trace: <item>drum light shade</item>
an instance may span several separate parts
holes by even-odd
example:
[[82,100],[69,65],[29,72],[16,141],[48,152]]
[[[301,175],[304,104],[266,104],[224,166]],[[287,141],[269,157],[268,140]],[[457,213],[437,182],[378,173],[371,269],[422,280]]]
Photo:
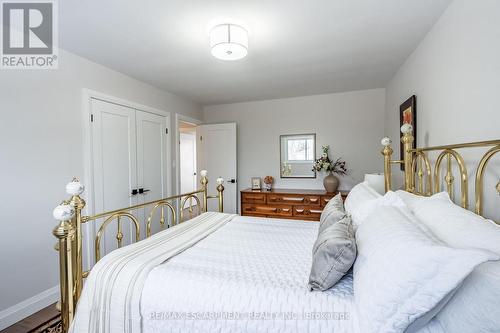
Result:
[[231,24],[222,24],[214,26],[210,31],[210,40],[211,54],[215,57],[222,60],[238,60],[244,58],[248,53],[248,32],[242,26]]

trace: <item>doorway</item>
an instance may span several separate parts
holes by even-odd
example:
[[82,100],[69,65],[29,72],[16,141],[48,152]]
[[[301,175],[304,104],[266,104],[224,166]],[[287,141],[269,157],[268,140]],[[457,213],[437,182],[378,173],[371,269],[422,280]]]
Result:
[[186,193],[194,191],[197,189],[197,160],[196,156],[197,152],[196,143],[196,125],[188,122],[180,121],[179,124],[179,147],[180,181],[180,193]]

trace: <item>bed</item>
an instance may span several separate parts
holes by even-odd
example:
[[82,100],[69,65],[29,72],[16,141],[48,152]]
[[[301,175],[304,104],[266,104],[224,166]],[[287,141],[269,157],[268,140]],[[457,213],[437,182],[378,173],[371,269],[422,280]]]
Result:
[[[218,195],[208,196],[206,172],[204,172],[200,191],[174,197],[184,206],[188,199],[203,195],[198,207],[207,207],[206,201],[213,198],[219,201],[220,212],[206,212],[195,218],[162,231],[136,243],[117,249],[100,259],[88,274],[79,263],[78,233],[79,224],[106,217],[108,222],[128,218],[138,230],[140,223],[129,212],[129,208],[88,217],[82,216],[82,185],[76,181],[66,186],[72,200],[54,210],[54,216],[61,221],[54,231],[59,240],[61,271],[61,306],[64,331],[77,332],[383,332],[414,332],[429,333],[446,332],[447,319],[458,314],[446,314],[459,304],[470,301],[460,289],[475,288],[474,279],[484,283],[481,269],[486,269],[487,283],[497,284],[500,280],[491,276],[491,272],[500,273],[496,248],[481,252],[467,249],[444,258],[449,262],[462,260],[470,268],[456,267],[448,271],[456,279],[454,286],[442,291],[443,295],[435,300],[431,310],[412,318],[406,311],[393,316],[401,305],[386,297],[391,291],[391,281],[404,274],[389,266],[391,258],[384,258],[387,269],[364,269],[361,264],[372,253],[381,253],[385,245],[375,244],[367,251],[369,240],[362,244],[363,255],[356,266],[332,288],[324,292],[311,292],[307,285],[312,257],[311,249],[317,237],[319,223],[239,216],[222,213],[223,191],[222,181],[218,180]],[[412,132],[403,130],[406,155],[404,161],[391,161],[390,141],[384,140],[386,191],[391,189],[390,164],[405,163],[405,193],[425,198],[441,189],[425,182],[430,179],[430,162],[424,152],[433,148],[411,149]],[[371,228],[358,226],[360,239],[364,240],[393,222],[391,216],[398,213],[394,200],[370,190],[368,184],[362,184],[348,198],[349,214],[359,221],[371,214],[373,221],[379,216],[385,217],[377,229],[374,221]],[[482,187],[482,174],[492,156],[500,150],[500,141],[471,143],[471,147],[493,146],[480,161],[476,183]],[[418,290],[450,281],[451,277],[441,278],[445,273],[408,281]],[[460,246],[453,244],[455,235],[449,240],[437,230],[422,224],[416,231],[436,235],[449,243],[450,253]],[[388,311],[393,318],[388,319],[370,299],[379,297],[396,306]],[[402,202],[416,211],[419,205],[430,204],[398,193],[398,204]],[[456,151],[465,145],[435,147],[445,153],[437,159],[457,157]],[[149,204],[156,209],[169,209],[175,219],[173,206],[166,198]],[[494,243],[500,236],[500,230],[490,228],[494,235],[486,243]],[[387,236],[392,239],[401,232],[390,229]],[[408,218],[410,229],[418,223],[413,216]],[[482,213],[482,193],[475,211]],[[392,211],[384,215],[381,206],[391,206]],[[419,286],[421,279],[435,282]],[[496,327],[493,320],[484,327]],[[402,288],[400,297],[404,297],[407,288]],[[463,254],[473,259],[467,264]],[[500,315],[491,308],[490,316]],[[369,320],[379,324],[365,326]],[[499,295],[500,291],[494,289],[492,295]],[[488,295],[479,300],[486,303]],[[469,315],[462,304],[464,316]],[[484,316],[486,311],[473,315]],[[445,202],[431,201],[432,205]],[[149,229],[150,219],[145,223]],[[464,207],[469,200],[462,201]],[[372,212],[367,214],[370,205]]]

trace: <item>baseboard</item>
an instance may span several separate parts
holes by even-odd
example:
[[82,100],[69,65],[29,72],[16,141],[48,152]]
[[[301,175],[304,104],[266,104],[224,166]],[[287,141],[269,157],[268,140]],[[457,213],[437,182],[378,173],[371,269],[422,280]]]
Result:
[[48,306],[56,302],[59,298],[59,286],[55,286],[19,303],[12,306],[0,312],[0,331],[31,315]]

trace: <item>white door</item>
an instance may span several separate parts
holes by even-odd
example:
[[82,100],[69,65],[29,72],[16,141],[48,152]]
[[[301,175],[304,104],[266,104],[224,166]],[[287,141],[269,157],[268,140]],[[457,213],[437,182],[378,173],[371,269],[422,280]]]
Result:
[[[139,203],[143,203],[161,199],[169,196],[168,190],[169,176],[169,167],[167,163],[170,144],[167,132],[167,124],[169,124],[169,117],[161,116],[146,112],[136,110],[137,155],[137,179],[138,199]],[[160,231],[159,224],[160,214],[159,210],[154,216],[151,224],[153,233]],[[152,207],[146,207],[143,211],[139,212],[140,221],[146,221]],[[141,237],[145,238],[146,224],[141,225]]]
[[[91,104],[93,118],[92,127],[93,159],[94,181],[93,187],[94,193],[94,206],[95,212],[101,212],[108,211],[137,204],[138,197],[131,195],[131,190],[137,188],[136,127],[136,111],[131,108],[95,99],[92,99]],[[108,226],[101,245],[101,256],[118,247],[115,237],[117,229],[116,224]],[[123,237],[123,245],[130,243],[132,232],[128,222],[123,222]],[[95,228],[96,232],[103,221],[96,221]]]
[[196,133],[180,133],[180,157],[179,155],[180,163],[181,193],[186,193],[194,191],[197,189],[196,172]]
[[[224,194],[224,212],[229,213],[237,213],[237,152],[236,123],[227,123],[223,124],[219,124],[201,125],[199,128],[198,137],[201,149],[199,156],[201,156],[200,165],[199,169],[205,169],[208,171],[209,185],[209,194],[216,194],[216,178],[221,177],[225,179],[224,185],[225,189]],[[214,200],[209,200],[208,210],[217,211],[217,202]]]
[[[166,116],[162,116],[138,110],[125,106],[99,100],[92,98],[91,105],[93,118],[92,127],[92,151],[94,181],[93,185],[94,199],[94,209],[96,213],[108,211],[159,199],[169,196],[168,189],[170,178],[170,167],[167,161],[169,160],[170,144],[167,128],[170,119]],[[116,235],[118,226],[116,220],[107,227],[101,245],[101,257],[117,247]],[[123,246],[135,241],[135,229],[130,221],[126,218],[122,218]],[[146,233],[146,220],[152,207],[130,212],[139,219],[142,240]],[[159,211],[152,222],[152,233],[159,231]],[[95,225],[96,232],[103,222],[99,220]],[[169,222],[167,214],[165,222]]]

